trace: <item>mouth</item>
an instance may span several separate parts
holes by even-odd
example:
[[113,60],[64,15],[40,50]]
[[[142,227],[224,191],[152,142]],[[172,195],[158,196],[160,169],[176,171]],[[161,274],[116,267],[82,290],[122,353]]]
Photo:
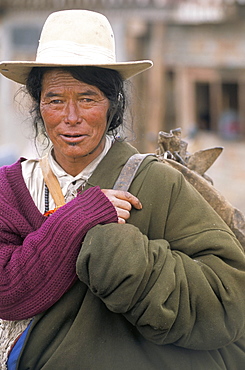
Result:
[[82,134],[71,134],[73,135],[67,134],[61,134],[60,136],[64,139],[72,140],[81,139],[87,136],[88,135]]
[[62,134],[64,135],[60,135],[62,136],[70,138],[82,137],[84,135],[78,134],[72,134],[74,135],[66,134]]
[[62,134],[60,135],[62,139],[66,142],[70,144],[76,144],[83,140],[83,139],[88,136],[87,135],[79,134]]

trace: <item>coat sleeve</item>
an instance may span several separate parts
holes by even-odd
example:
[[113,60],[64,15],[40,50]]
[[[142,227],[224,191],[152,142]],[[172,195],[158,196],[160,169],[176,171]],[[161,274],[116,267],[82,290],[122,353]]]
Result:
[[[77,261],[77,272],[80,280],[87,284],[91,291],[103,301],[109,310],[124,315],[146,339],[160,345],[169,344],[197,350],[210,350],[220,348],[239,338],[244,332],[245,292],[245,257],[240,245],[230,230],[195,190],[183,181],[172,195],[174,202],[168,202],[168,217],[164,226],[168,240],[161,238],[151,240],[136,227],[128,224],[99,225],[90,230],[86,236]],[[188,206],[184,217],[180,217],[180,204],[184,201]],[[198,207],[194,210],[197,201]]]
[[[82,241],[87,231],[92,227],[100,223],[117,222],[117,215],[114,207],[98,187],[88,190],[59,209],[44,222],[38,229],[31,232],[25,237],[21,234],[21,224],[25,223],[24,217],[20,215],[12,208],[5,204],[4,212],[0,212],[0,318],[8,320],[19,320],[31,317],[49,308],[66,292],[76,279],[75,265]],[[19,239],[19,245],[15,241]]]

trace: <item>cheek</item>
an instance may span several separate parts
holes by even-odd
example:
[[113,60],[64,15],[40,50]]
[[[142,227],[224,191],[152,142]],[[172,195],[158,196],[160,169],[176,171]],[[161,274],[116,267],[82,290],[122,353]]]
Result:
[[47,107],[43,106],[45,107],[40,108],[40,110],[41,116],[43,120],[46,127],[49,126],[55,126],[60,120],[60,114],[56,111],[52,110]]
[[87,120],[90,124],[91,126],[96,127],[96,128],[101,127],[101,129],[105,128],[107,124],[107,112],[108,110],[106,108],[102,110],[101,109],[99,110],[90,111],[88,116],[88,120]]

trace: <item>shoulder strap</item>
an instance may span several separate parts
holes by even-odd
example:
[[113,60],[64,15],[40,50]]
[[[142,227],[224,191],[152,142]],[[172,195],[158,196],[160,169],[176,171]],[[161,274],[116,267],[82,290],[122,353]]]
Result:
[[65,204],[65,200],[58,180],[57,178],[52,171],[50,167],[48,159],[48,155],[46,155],[39,160],[41,169],[43,174],[44,180],[48,188],[50,193],[52,196],[55,203],[57,207]]
[[[123,168],[118,178],[113,187],[113,189],[118,190],[128,191],[129,188],[133,180],[138,169],[143,161],[147,156],[152,155],[151,153],[141,154],[138,153],[131,156],[126,163]],[[49,164],[48,160],[48,156],[46,155],[39,160],[41,169],[43,174],[44,180],[55,202],[56,206],[60,206],[65,204],[65,200],[57,178],[52,171]]]
[[141,154],[137,153],[137,154],[132,155],[128,160],[122,169],[120,174],[118,178],[113,187],[113,189],[118,190],[128,191],[129,188],[133,180],[138,169],[143,161],[147,156],[153,155],[155,155],[151,153]]

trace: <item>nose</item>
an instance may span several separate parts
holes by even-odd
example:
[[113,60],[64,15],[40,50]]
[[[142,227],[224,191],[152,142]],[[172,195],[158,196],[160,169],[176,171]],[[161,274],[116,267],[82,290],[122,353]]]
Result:
[[76,102],[71,101],[67,103],[65,110],[65,123],[71,125],[73,125],[80,124],[82,120],[80,110]]

